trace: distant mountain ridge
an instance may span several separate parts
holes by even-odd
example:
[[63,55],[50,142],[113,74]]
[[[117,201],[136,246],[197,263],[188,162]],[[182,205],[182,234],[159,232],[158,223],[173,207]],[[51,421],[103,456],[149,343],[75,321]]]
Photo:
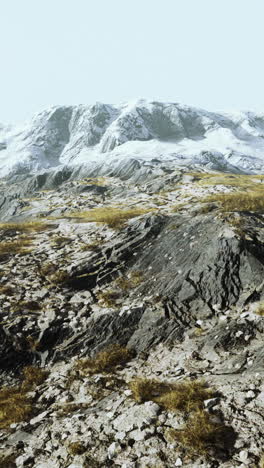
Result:
[[145,161],[149,160],[174,161],[176,166],[198,164],[216,169],[234,170],[257,173],[264,172],[264,115],[250,112],[224,113],[215,113],[174,103],[165,103],[143,100],[117,105],[97,103],[93,105],[58,106],[42,111],[23,126],[8,126],[0,125],[0,176],[35,172],[54,167],[69,165],[89,165],[107,162],[120,163],[123,159],[132,158]]

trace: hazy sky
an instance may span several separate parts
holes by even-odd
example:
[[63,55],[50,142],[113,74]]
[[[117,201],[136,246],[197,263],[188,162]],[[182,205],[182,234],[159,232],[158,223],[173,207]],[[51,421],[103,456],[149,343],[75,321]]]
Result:
[[140,97],[177,102],[206,108],[210,110],[228,109],[250,109],[264,111],[264,61],[263,57],[264,35],[264,0],[0,0],[1,27],[0,34],[0,122],[25,120],[38,111],[55,104],[85,104],[97,102],[116,103]]

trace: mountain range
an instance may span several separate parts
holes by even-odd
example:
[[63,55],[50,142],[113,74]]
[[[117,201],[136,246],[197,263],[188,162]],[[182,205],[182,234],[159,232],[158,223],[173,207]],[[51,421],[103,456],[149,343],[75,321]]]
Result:
[[22,125],[0,125],[0,177],[17,174],[35,172],[55,167],[84,165],[90,167],[109,165],[113,166],[131,158],[141,161],[159,161],[172,163],[176,167],[202,166],[211,169],[234,172],[259,173],[264,172],[264,114],[249,112],[217,113],[173,103],[152,102],[145,100],[138,100],[133,102],[116,105],[97,103],[93,105],[61,106],[52,107],[35,115],[32,120]]

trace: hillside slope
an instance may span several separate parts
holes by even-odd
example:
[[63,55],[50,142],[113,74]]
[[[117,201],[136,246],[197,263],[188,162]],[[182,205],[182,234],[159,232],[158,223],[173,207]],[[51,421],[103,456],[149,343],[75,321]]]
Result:
[[[261,176],[208,172],[189,172],[156,165],[156,172],[148,172],[146,166],[130,167],[130,178],[121,178],[116,176],[72,178],[63,181],[63,170],[53,171],[25,178],[24,189],[27,194],[13,199],[8,209],[0,212],[10,220],[0,224],[0,427],[0,466],[13,468],[103,468],[108,466],[128,468],[172,468],[179,465],[188,468],[262,468],[264,371],[263,365],[264,307],[264,234],[264,186]],[[16,188],[8,187],[8,181],[2,181],[2,192],[19,190],[22,178]]]

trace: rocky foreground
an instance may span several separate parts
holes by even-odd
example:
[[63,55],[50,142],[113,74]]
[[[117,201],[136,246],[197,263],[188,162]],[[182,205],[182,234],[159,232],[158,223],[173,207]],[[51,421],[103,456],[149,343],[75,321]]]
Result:
[[140,167],[135,181],[124,177],[87,177],[70,179],[38,177],[28,179],[26,183],[2,181],[0,248],[0,364],[1,370],[0,413],[1,467],[71,468],[119,466],[123,468],[170,468],[175,466],[213,468],[263,468],[264,384],[263,380],[264,286],[264,211],[262,177],[217,173],[193,173],[177,170],[140,180]]

